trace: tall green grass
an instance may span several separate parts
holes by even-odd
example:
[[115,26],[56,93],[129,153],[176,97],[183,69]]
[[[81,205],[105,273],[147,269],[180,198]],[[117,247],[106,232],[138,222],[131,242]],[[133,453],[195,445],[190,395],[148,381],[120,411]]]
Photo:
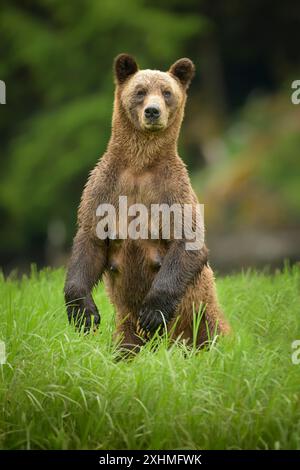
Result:
[[34,272],[20,281],[2,278],[0,284],[0,339],[6,342],[7,364],[0,366],[0,447],[8,449],[116,449],[243,449],[247,448],[270,449],[300,449],[300,366],[292,363],[292,342],[300,337],[300,268],[294,267],[275,274],[247,272],[218,279],[217,285],[220,301],[233,329],[232,337],[219,339],[210,349],[198,352],[176,345],[168,349],[163,340],[155,352],[146,346],[133,361],[115,361],[111,337],[114,326],[113,310],[101,286],[94,295],[102,313],[101,329],[95,334],[86,336],[76,333],[68,324],[64,308],[62,291],[64,276],[64,270]]

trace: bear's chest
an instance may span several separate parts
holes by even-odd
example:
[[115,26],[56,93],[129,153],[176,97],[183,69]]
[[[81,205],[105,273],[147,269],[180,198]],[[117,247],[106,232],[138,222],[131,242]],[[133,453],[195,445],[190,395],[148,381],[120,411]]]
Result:
[[159,192],[159,182],[157,177],[155,173],[150,171],[145,171],[141,173],[135,173],[129,169],[125,169],[120,175],[116,189],[118,197],[122,196],[126,196],[128,205],[137,204],[144,204],[146,207],[153,203],[158,203],[161,201],[157,200]]

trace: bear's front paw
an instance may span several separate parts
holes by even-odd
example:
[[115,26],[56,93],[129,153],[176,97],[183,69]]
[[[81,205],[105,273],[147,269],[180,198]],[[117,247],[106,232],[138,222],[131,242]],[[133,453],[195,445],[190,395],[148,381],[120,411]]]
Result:
[[162,331],[170,320],[173,314],[174,308],[173,302],[164,302],[160,299],[156,300],[146,301],[142,307],[139,313],[138,321],[139,329],[153,336],[156,330]]
[[84,332],[89,332],[93,326],[93,330],[96,330],[100,323],[100,315],[98,310],[91,296],[87,296],[81,298],[79,297],[73,300],[68,300],[66,297],[67,305],[67,310],[69,322],[74,322],[75,327],[78,329],[84,328]]

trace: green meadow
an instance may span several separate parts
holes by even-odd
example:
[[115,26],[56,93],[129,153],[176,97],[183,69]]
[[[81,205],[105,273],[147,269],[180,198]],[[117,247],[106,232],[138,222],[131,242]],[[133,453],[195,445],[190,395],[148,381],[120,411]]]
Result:
[[209,348],[198,351],[180,344],[168,346],[164,338],[154,348],[147,344],[133,360],[116,361],[116,351],[112,339],[114,324],[114,312],[101,285],[95,292],[95,298],[102,314],[101,328],[94,334],[86,335],[76,332],[67,322],[62,292],[65,272],[61,270],[32,271],[30,277],[0,279],[0,339],[6,343],[7,364],[0,365],[0,448],[13,449],[300,449],[300,366],[292,362],[292,342],[300,338],[300,267],[294,266],[274,273],[249,271],[225,277],[216,277],[220,302],[233,330],[232,336],[213,341]]

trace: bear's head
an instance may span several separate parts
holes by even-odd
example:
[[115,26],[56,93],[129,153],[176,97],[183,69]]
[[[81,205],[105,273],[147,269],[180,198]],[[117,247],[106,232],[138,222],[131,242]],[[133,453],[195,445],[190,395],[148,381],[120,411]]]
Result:
[[172,125],[176,120],[181,122],[186,98],[186,92],[191,81],[194,75],[195,67],[191,60],[187,58],[180,59],[173,64],[167,72],[155,70],[139,70],[138,66],[134,58],[127,54],[121,54],[115,58],[114,69],[116,83],[119,108],[118,112],[125,114],[130,123],[139,131],[150,133],[163,131]]

